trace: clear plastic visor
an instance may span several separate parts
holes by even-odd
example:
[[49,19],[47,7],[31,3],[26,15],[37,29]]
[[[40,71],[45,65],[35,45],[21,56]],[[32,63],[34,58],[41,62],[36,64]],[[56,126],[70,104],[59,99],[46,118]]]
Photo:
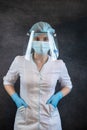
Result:
[[59,54],[58,48],[56,46],[54,38],[52,34],[50,34],[50,32],[36,33],[33,31],[32,31],[29,38],[28,44],[25,55],[25,59],[30,60],[31,51],[32,49],[32,45],[33,41],[42,41],[50,43],[49,44],[50,50],[50,54],[53,60],[56,60],[58,58]]

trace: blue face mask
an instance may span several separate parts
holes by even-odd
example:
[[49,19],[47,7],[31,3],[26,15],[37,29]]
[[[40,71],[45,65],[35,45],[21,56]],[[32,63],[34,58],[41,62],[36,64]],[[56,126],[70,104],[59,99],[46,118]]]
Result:
[[37,54],[46,55],[48,52],[50,48],[49,45],[49,43],[45,41],[33,41],[32,46],[32,47],[35,51]]

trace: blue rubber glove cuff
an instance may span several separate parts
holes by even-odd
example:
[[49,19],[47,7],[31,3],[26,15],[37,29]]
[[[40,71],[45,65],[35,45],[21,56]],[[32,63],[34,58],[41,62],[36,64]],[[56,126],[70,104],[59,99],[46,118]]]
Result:
[[17,107],[18,108],[22,106],[27,107],[28,107],[28,106],[23,99],[19,97],[17,93],[15,93],[11,95],[12,100],[14,101]]
[[11,98],[13,99],[14,103],[19,97],[17,93],[15,93],[11,95]]

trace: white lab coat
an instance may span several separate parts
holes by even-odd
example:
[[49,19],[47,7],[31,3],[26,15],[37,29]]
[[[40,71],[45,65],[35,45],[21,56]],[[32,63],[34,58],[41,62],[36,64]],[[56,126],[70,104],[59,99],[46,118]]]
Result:
[[32,55],[30,61],[27,60],[23,57],[25,56],[17,56],[12,63],[8,72],[4,78],[4,85],[14,85],[19,75],[20,77],[20,95],[29,106],[30,107],[22,109],[17,109],[16,118],[15,116],[14,130],[62,130],[60,116],[57,108],[55,108],[50,104],[46,104],[47,100],[54,94],[57,81],[59,81],[63,87],[66,86],[70,88],[72,88],[72,84],[66,67],[64,62],[61,60],[52,61],[50,55],[48,61],[44,64],[40,72],[38,69],[34,61],[33,60]]

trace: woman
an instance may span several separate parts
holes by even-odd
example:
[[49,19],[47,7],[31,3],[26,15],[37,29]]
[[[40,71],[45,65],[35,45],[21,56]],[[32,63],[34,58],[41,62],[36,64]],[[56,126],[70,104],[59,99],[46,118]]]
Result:
[[[60,116],[57,107],[59,101],[71,91],[72,85],[67,69],[63,60],[57,60],[58,56],[59,53],[55,43],[54,37],[55,31],[48,23],[44,22],[38,22],[31,27],[30,32],[30,36],[29,41],[26,52],[24,56],[17,56],[12,63],[10,68],[8,72],[4,78],[4,85],[5,89],[15,103],[18,109],[16,114],[14,126],[14,130],[62,130]],[[14,86],[14,85],[16,81],[19,76],[20,76],[20,97],[16,92]],[[61,90],[55,93],[55,88],[57,81],[59,81],[61,85]]]

